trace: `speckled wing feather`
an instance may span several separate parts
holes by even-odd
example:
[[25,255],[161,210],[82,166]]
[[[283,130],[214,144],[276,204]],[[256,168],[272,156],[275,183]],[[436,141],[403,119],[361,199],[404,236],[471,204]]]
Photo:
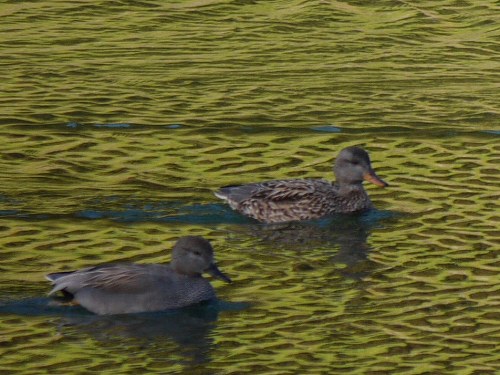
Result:
[[326,214],[330,205],[329,199],[332,195],[334,188],[330,182],[322,179],[310,179],[306,180],[274,180],[256,184],[229,187],[222,191],[218,196],[226,200],[232,208],[246,215],[263,222],[281,222],[295,220],[299,219],[303,220],[315,218]]
[[258,184],[252,195],[247,198],[250,199],[262,199],[272,201],[296,201],[312,195],[316,192],[318,185],[327,182],[322,180],[278,180],[274,181],[270,181]]
[[318,185],[330,184],[324,180],[295,180],[273,180],[260,183],[232,186],[227,186],[220,189],[216,194],[219,198],[227,200],[232,205],[241,203],[241,202],[250,200],[289,201],[300,200],[315,193]]

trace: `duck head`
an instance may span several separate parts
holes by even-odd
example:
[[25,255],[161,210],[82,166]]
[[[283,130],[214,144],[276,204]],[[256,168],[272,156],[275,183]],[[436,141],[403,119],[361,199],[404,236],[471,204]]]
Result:
[[360,184],[365,180],[381,187],[388,187],[387,183],[378,177],[372,168],[368,153],[363,148],[352,146],[346,148],[341,151],[335,161],[334,167],[334,171],[336,178],[336,183],[340,185],[353,185]]
[[219,270],[215,262],[213,249],[209,241],[199,236],[186,236],[179,239],[174,246],[173,251],[171,265],[174,270],[179,273],[192,276],[196,275],[200,275],[205,272],[208,273],[214,277],[230,283],[231,279]]

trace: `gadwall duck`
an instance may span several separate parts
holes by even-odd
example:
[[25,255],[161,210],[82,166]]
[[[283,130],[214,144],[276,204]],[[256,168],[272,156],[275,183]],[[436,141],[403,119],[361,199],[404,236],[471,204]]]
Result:
[[179,308],[215,298],[215,292],[209,281],[202,277],[202,273],[206,272],[219,279],[228,282],[232,281],[218,269],[214,261],[213,250],[209,242],[200,236],[187,236],[179,239],[174,246],[171,264],[142,264],[126,263],[106,264],[70,272],[51,273],[45,277],[55,286],[49,293],[50,296],[59,291],[93,313],[104,315],[160,311],[168,309]]
[[282,222],[314,219],[335,213],[349,213],[367,210],[373,207],[368,195],[361,184],[365,180],[382,187],[389,185],[377,176],[371,166],[369,155],[364,149],[352,146],[346,148],[341,151],[335,161],[334,172],[336,179],[334,183],[321,179],[310,179],[276,180],[237,186],[228,186],[220,188],[214,195],[224,200],[236,211],[265,223],[277,223]]

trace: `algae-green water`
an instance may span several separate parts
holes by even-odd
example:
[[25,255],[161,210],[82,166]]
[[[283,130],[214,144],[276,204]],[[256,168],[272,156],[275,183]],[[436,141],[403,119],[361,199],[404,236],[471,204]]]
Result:
[[[499,301],[500,197],[499,46],[499,4],[494,1],[192,1],[6,1],[0,4],[0,372],[7,374],[421,374],[493,375],[500,371]],[[167,262],[175,239],[188,234],[203,235],[213,243],[219,267],[233,279],[232,285],[213,280],[220,301],[179,311],[112,317],[97,317],[76,306],[60,306],[47,297],[46,273],[74,269],[110,261]],[[312,222],[267,226],[238,215],[212,195],[219,186],[281,178],[333,178],[332,163],[339,150],[352,144],[367,148],[377,174],[391,185],[387,189],[366,185],[377,210],[361,215],[340,215]]]

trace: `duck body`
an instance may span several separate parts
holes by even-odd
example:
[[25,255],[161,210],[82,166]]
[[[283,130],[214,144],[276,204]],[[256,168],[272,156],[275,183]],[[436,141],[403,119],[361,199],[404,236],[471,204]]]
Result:
[[[229,278],[220,272],[213,261],[212,249],[208,242],[200,237],[190,236],[179,240],[174,248],[173,259],[170,264],[142,264],[126,263],[106,264],[70,272],[53,273],[46,276],[48,280],[52,282],[54,286],[49,295],[60,291],[91,312],[102,315],[159,311],[183,307],[204,301],[214,299],[216,295],[214,289],[208,280],[202,277],[201,272],[209,272],[214,276],[230,282]],[[187,242],[187,247],[179,246]]]
[[294,180],[273,180],[260,183],[237,186],[232,186],[221,188],[216,196],[222,197],[231,197],[226,200],[231,208],[262,222],[273,223],[291,221],[316,219],[336,213],[348,213],[366,210],[372,208],[372,204],[362,185],[343,187],[322,179],[298,179]]
[[336,213],[348,213],[359,212],[371,209],[373,205],[362,184],[365,179],[383,188],[388,185],[377,176],[371,167],[369,157],[365,150],[358,147],[349,147],[341,151],[335,162],[334,170],[337,180],[333,183],[323,179],[309,179],[275,180],[244,185],[222,187],[214,195],[224,200],[234,209],[245,215],[266,223],[275,223],[291,221],[316,219]]
[[123,264],[117,263],[83,269],[65,274],[59,273],[48,275],[49,280],[54,282],[57,286],[50,292],[53,294],[62,289],[66,295],[71,295],[73,299],[88,310],[99,315],[134,313],[146,311],[158,311],[182,307],[215,298],[215,291],[209,282],[201,276],[188,276],[176,273],[167,265],[155,265]]

